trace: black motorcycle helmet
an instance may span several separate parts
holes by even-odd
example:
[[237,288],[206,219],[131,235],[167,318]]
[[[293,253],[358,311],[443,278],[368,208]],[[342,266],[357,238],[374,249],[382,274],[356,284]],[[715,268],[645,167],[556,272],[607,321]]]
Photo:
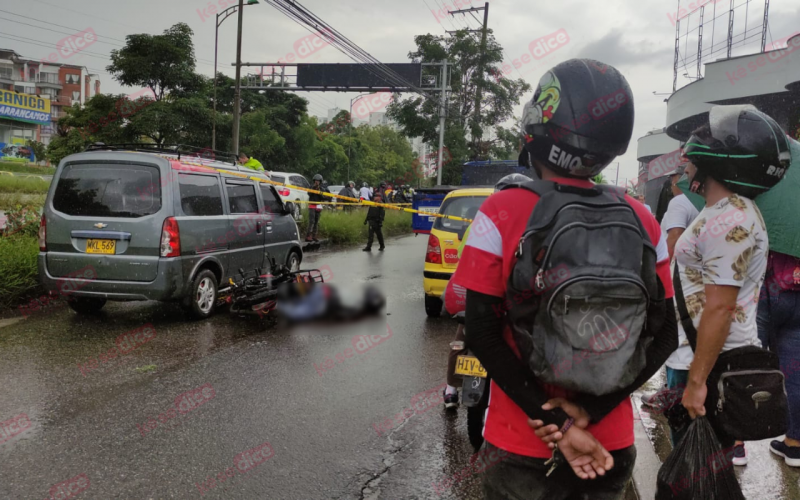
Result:
[[710,110],[708,123],[695,130],[684,147],[684,154],[698,169],[690,183],[692,191],[700,191],[707,177],[713,178],[735,193],[752,199],[774,187],[784,176],[791,162],[790,147],[785,133],[773,118],[757,110],[753,105],[731,105],[727,106],[715,106]]
[[501,191],[501,190],[510,185],[515,184],[532,181],[533,179],[529,177],[522,174],[516,173],[512,173],[500,179],[495,186],[495,192]]
[[634,120],[634,106],[632,93],[627,81],[617,69],[591,59],[573,59],[562,63],[549,70],[540,80],[532,101],[526,104],[522,117],[521,126],[527,143],[520,157],[520,164],[534,168],[534,159],[558,174],[566,177],[589,178],[596,176],[616,157],[625,153],[632,135]]

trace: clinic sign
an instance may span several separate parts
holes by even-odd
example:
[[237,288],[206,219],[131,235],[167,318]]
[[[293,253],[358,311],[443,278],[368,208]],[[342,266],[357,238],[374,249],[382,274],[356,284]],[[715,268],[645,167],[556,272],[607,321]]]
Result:
[[0,118],[8,119],[43,125],[49,125],[51,118],[50,100],[41,98],[35,95],[23,94],[4,90],[0,90]]

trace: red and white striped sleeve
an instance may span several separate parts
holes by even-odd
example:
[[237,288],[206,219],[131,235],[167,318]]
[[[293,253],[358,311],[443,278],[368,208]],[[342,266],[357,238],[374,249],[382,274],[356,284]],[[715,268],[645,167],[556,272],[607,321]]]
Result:
[[472,223],[469,235],[456,272],[453,278],[457,283],[468,289],[489,295],[500,297],[505,295],[505,281],[503,275],[503,238],[500,230],[495,223],[499,219],[491,214],[494,208],[490,198],[482,206]]

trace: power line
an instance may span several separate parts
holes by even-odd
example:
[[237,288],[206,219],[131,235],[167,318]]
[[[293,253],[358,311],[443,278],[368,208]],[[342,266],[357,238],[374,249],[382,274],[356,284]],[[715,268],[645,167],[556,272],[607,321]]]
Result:
[[[20,39],[10,38],[12,40],[31,44],[49,48],[57,48],[57,45],[53,44],[41,43],[37,40],[19,36],[17,35],[5,34],[0,36],[0,38],[16,37]],[[108,56],[84,50],[79,53],[89,56],[97,58],[108,59]]]
[[[74,32],[79,32],[84,30],[82,30],[54,23],[47,21],[43,21],[39,19],[35,18],[14,13],[6,10],[0,9],[0,12],[3,12],[9,14],[27,19],[33,20],[44,24],[48,24],[59,27],[67,29],[74,30]],[[117,39],[103,35],[97,35],[98,37],[102,36],[103,38],[107,38],[118,41],[124,42],[124,40]]]
[[[83,17],[92,17],[99,20],[138,30],[141,28],[139,27],[130,25],[122,23],[112,20],[93,15],[84,11],[78,11],[70,9],[54,4],[46,2],[42,0],[33,0],[33,1],[69,12],[79,15]],[[204,43],[204,47],[211,48],[211,44],[205,45]],[[207,62],[211,62],[213,61],[203,59]]]
[[[71,33],[56,32],[58,33],[70,35],[83,31],[79,29],[58,24],[31,17],[18,14],[6,10],[0,9],[0,12],[2,12],[34,21],[41,23],[68,29],[74,31]],[[44,29],[50,31],[54,31],[44,27],[32,25],[18,21],[5,19],[11,22],[28,25],[40,29]],[[127,41],[95,33],[97,37],[107,38],[119,42],[125,43]],[[203,61],[203,64],[213,66],[213,62],[205,59],[195,58],[198,62]],[[103,42],[99,39],[98,42],[107,43],[113,45],[109,42]],[[124,47],[124,45],[119,45],[117,46]]]
[[393,70],[368,53],[326,22],[309,11],[298,2],[290,0],[264,0],[310,32],[324,37],[332,45],[356,62],[363,63],[366,70],[384,79],[398,87],[409,88],[427,98],[438,102],[438,98],[419,86],[409,82]]

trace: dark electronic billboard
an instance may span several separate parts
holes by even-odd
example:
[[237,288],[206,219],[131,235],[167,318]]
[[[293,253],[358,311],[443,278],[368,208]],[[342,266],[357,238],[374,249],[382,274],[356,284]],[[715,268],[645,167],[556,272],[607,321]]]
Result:
[[406,89],[412,86],[419,87],[421,83],[421,64],[405,63],[385,65],[400,76],[407,84],[401,86],[399,82],[390,81],[377,69],[377,65],[369,64],[298,64],[297,77],[297,86],[319,88],[331,87],[361,89]]

